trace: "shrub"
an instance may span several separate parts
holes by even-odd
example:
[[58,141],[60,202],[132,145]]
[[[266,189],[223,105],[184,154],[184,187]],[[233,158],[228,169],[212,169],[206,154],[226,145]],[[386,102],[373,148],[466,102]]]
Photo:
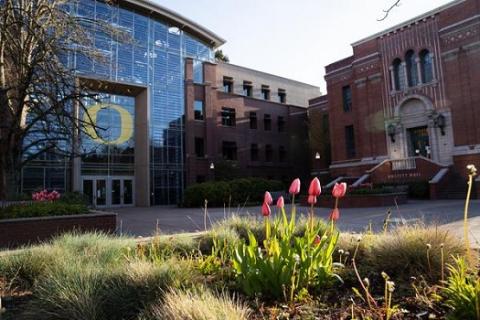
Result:
[[207,200],[209,206],[240,205],[244,204],[246,202],[257,202],[261,201],[265,189],[266,190],[279,191],[284,190],[284,186],[282,182],[257,178],[246,178],[242,179],[237,179],[229,181],[212,181],[193,185],[186,188],[184,194],[183,205],[187,207],[203,207],[205,199]]
[[84,194],[79,192],[67,192],[62,194],[61,193],[61,197],[59,201],[64,203],[71,204],[80,204],[87,205],[88,203],[88,199],[87,195]]
[[480,320],[480,276],[469,271],[467,265],[467,264],[463,258],[456,258],[453,264],[448,266],[449,276],[446,283],[446,287],[442,290],[447,299],[445,304],[452,309],[451,319],[475,319]]
[[59,201],[53,202],[37,202],[25,204],[17,204],[8,206],[4,208],[0,209],[0,219],[11,219],[18,218],[37,217],[52,216],[69,215],[84,214],[89,212],[87,206],[83,204],[71,204]]
[[215,295],[208,290],[204,290],[199,289],[192,292],[191,291],[169,290],[166,294],[163,300],[154,305],[144,316],[139,319],[144,320],[175,320],[179,319],[190,320],[215,320],[219,319],[230,320],[245,320],[250,318],[251,312],[245,305],[238,300],[231,298],[225,294],[218,296]]

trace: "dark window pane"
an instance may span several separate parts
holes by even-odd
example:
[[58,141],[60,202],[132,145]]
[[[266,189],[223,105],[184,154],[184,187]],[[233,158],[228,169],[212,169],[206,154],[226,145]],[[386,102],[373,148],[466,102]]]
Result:
[[266,145],[265,148],[265,161],[268,162],[272,162],[273,160],[273,149],[271,145]]
[[204,149],[204,140],[203,138],[195,137],[195,153],[197,157],[202,158],[205,156]]
[[352,107],[352,96],[351,87],[349,86],[344,86],[342,89],[343,105],[343,109],[346,113],[347,112],[351,111]]
[[204,105],[203,101],[195,100],[194,105],[194,116],[195,120],[204,120]]
[[350,125],[345,127],[345,136],[346,148],[346,152],[347,158],[352,158],[356,156],[355,139],[354,133],[354,129],[353,125]]
[[222,154],[224,159],[227,160],[237,160],[237,147],[236,142],[227,141],[223,141],[222,144]]
[[251,161],[258,161],[259,159],[259,154],[258,145],[256,144],[251,144]]
[[264,130],[269,131],[271,130],[271,116],[269,114],[265,114],[264,117]]
[[250,124],[250,129],[257,129],[257,116],[256,112],[250,112],[249,116]]
[[221,117],[222,115],[222,125],[225,126],[235,126],[236,124],[236,116],[235,109],[231,108],[222,108]]

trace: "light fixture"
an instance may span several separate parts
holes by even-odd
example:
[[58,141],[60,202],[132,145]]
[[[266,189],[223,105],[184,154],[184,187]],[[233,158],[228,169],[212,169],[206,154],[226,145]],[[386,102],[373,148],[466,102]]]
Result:
[[441,114],[438,114],[435,120],[435,124],[440,130],[443,137],[445,135],[446,119],[444,115],[440,113]]
[[321,158],[320,154],[321,153],[317,152],[315,154],[315,159],[318,160]]
[[212,170],[216,169],[215,168],[215,166],[213,162],[211,162],[209,168]]
[[389,124],[387,128],[387,134],[388,134],[390,138],[392,143],[395,143],[395,140],[396,128],[394,124]]

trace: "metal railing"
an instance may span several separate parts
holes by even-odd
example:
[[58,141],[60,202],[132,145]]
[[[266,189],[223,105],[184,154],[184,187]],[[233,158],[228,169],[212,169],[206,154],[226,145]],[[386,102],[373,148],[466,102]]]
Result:
[[414,170],[416,169],[416,159],[417,158],[413,157],[412,158],[398,159],[390,160],[392,167],[392,171]]

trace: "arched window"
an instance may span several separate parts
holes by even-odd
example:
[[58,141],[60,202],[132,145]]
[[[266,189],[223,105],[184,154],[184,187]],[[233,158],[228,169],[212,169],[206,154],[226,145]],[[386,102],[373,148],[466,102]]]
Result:
[[418,83],[418,75],[417,71],[416,58],[415,54],[413,50],[409,50],[406,54],[405,59],[406,63],[408,86],[412,87],[417,85]]
[[393,61],[392,67],[393,65],[393,76],[394,90],[403,90],[405,86],[405,81],[404,70],[402,65],[402,61],[398,58]]
[[422,82],[424,83],[428,83],[432,81],[433,79],[433,57],[431,53],[427,50],[425,49],[420,52],[420,66],[422,77]]

